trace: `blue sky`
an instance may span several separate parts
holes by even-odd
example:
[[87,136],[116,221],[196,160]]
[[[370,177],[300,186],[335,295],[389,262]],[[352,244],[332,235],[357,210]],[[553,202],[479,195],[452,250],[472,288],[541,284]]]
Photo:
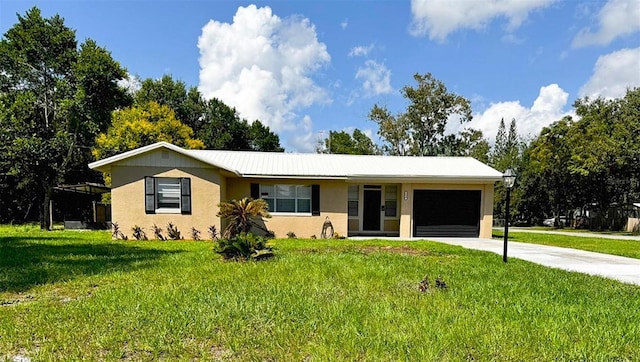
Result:
[[[473,1],[283,1],[261,2],[211,1],[0,1],[0,33],[4,34],[17,20],[16,13],[24,14],[31,6],[38,6],[47,18],[58,12],[77,33],[78,41],[92,37],[133,75],[142,79],[170,74],[190,86],[197,86],[206,97],[217,97],[238,109],[244,118],[261,120],[278,133],[287,151],[310,152],[324,131],[362,129],[376,139],[377,126],[366,117],[373,104],[385,105],[395,114],[407,106],[399,92],[404,85],[414,85],[413,74],[430,72],[452,91],[472,100],[474,119],[468,126],[481,129],[492,143],[501,117],[508,121],[515,118],[522,136],[534,136],[545,126],[572,112],[571,104],[578,98],[586,96],[612,98],[623,96],[626,88],[640,86],[640,2],[636,0],[577,1],[529,0]],[[448,131],[453,132],[462,127],[452,120]]]

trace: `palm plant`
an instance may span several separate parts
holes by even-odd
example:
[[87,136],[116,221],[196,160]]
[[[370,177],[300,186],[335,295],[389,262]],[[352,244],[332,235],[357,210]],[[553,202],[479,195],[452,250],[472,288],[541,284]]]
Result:
[[233,200],[226,202],[222,202],[218,205],[219,209],[217,216],[227,220],[228,223],[222,234],[223,238],[232,238],[242,233],[248,233],[253,226],[259,227],[255,220],[260,217],[267,218],[271,217],[268,211],[268,206],[267,202],[261,199],[244,198],[240,200]]

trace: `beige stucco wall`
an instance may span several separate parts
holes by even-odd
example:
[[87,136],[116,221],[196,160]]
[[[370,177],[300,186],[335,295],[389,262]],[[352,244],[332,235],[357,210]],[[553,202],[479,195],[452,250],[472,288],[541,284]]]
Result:
[[481,199],[480,232],[479,237],[484,238],[491,238],[492,228],[493,197],[494,183],[488,183],[484,184],[444,183],[403,183],[401,187],[400,199],[401,199],[400,237],[408,238],[413,236],[413,218],[412,214],[413,204],[413,196],[414,190],[477,190],[481,191]]
[[[217,212],[217,205],[220,201],[221,187],[224,188],[225,181],[218,171],[212,168],[196,167],[186,167],[179,169],[161,166],[112,166],[111,170],[112,178],[112,221],[118,223],[120,230],[131,239],[133,226],[137,225],[142,227],[149,238],[153,238],[152,224],[163,228],[163,236],[167,236],[166,227],[169,222],[173,223],[181,233],[182,237],[186,239],[191,239],[191,228],[195,227],[200,233],[201,239],[208,239],[208,227],[214,224],[219,231],[221,226],[219,218],[215,216]],[[189,177],[191,181],[191,191],[192,213],[188,215],[176,214],[145,214],[145,189],[144,176],[165,177]]]
[[[345,180],[246,178],[234,177],[231,173],[222,171],[201,162],[168,150],[158,150],[120,161],[111,166],[112,182],[112,220],[118,224],[121,231],[131,239],[132,227],[137,224],[144,229],[148,237],[153,238],[152,224],[161,227],[165,236],[168,222],[176,225],[185,239],[191,238],[191,228],[194,227],[201,232],[201,238],[207,238],[208,227],[214,224],[220,233],[225,225],[216,215],[218,211],[217,205],[222,201],[250,197],[251,183],[305,185],[320,184],[320,216],[312,216],[308,214],[280,214],[274,213],[272,218],[266,220],[266,227],[274,232],[277,237],[286,237],[291,230],[300,238],[320,237],[323,224],[328,216],[336,233],[346,236],[350,224],[352,231],[359,231],[359,221],[347,217],[349,183]],[[480,237],[490,238],[492,229],[493,194],[494,190],[493,183],[459,183],[453,182],[415,183],[407,182],[399,184],[398,202],[400,215],[399,219],[383,219],[384,231],[399,231],[400,237],[408,238],[413,236],[413,199],[414,190],[481,190],[481,206]],[[191,177],[192,205],[192,213],[188,215],[177,214],[146,214],[144,207],[144,176],[165,177]],[[386,184],[375,180],[367,180],[366,184]]]
[[284,215],[272,214],[272,218],[265,220],[266,227],[275,233],[276,237],[286,237],[288,232],[293,231],[299,238],[308,238],[314,235],[319,238],[322,231],[322,227],[326,217],[330,219],[335,232],[346,237],[348,224],[347,215],[347,197],[348,187],[346,182],[341,180],[311,180],[289,179],[228,178],[225,198],[226,200],[237,199],[250,196],[250,187],[251,183],[274,184],[303,185],[320,184],[320,216],[302,215]]

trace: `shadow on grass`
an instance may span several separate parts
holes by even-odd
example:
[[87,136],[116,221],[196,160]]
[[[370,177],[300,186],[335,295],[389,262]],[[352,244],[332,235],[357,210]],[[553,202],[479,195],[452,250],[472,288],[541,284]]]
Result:
[[80,277],[118,271],[130,271],[151,266],[162,256],[178,252],[174,251],[142,248],[137,246],[108,242],[90,242],[86,238],[63,236],[56,237],[32,236],[18,236],[0,237],[0,292],[20,292],[25,291],[35,286],[69,280]]

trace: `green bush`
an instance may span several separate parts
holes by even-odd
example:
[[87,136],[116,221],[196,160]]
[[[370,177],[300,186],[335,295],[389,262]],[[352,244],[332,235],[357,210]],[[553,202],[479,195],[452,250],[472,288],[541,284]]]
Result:
[[229,260],[229,259],[246,261],[247,260],[262,260],[270,258],[274,255],[272,246],[268,245],[265,238],[249,233],[245,233],[243,232],[231,238],[224,238],[217,240],[214,249],[215,252],[223,256],[224,259]]

